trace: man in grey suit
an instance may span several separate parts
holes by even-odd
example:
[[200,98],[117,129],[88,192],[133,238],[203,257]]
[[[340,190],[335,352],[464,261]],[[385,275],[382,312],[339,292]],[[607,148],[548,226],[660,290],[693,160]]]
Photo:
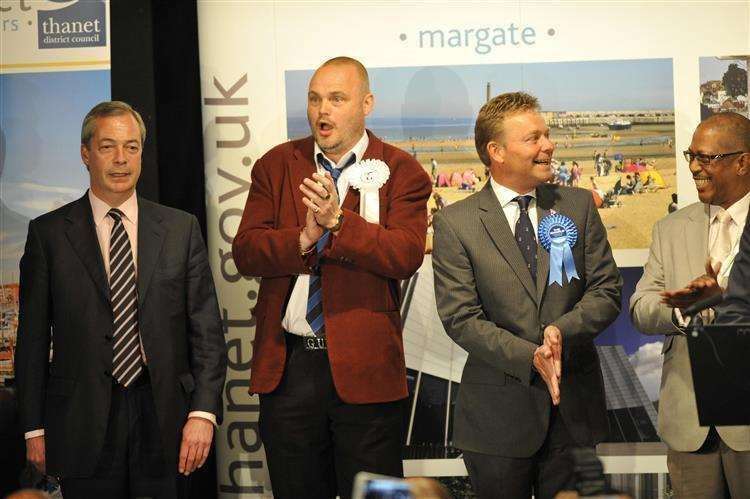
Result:
[[689,498],[740,497],[750,497],[750,426],[708,428],[699,426],[690,362],[683,327],[686,323],[680,311],[697,301],[726,287],[726,282],[750,205],[750,120],[736,113],[723,113],[708,118],[697,127],[688,150],[684,152],[694,179],[700,201],[670,214],[654,226],[649,258],[630,302],[630,310],[634,325],[645,334],[664,334],[663,365],[658,419],[659,435],[668,446],[668,467],[676,497]]
[[592,447],[604,438],[608,430],[603,382],[593,338],[615,319],[620,309],[621,279],[591,194],[585,190],[548,184],[553,176],[551,161],[554,148],[536,98],[522,92],[499,95],[482,106],[474,129],[477,153],[492,175],[481,191],[436,213],[433,260],[438,311],[448,335],[469,354],[463,373],[455,413],[454,442],[462,454],[478,497],[529,498],[547,498],[572,485],[572,467],[566,451],[575,446]]
[[146,133],[142,117],[125,102],[101,102],[88,113],[82,124],[80,151],[90,177],[90,190],[79,199],[31,221],[20,267],[20,309],[17,350],[15,359],[20,417],[25,434],[28,460],[43,472],[60,477],[64,498],[188,497],[188,481],[185,477],[204,464],[210,450],[215,425],[221,422],[226,364],[226,350],[214,285],[198,223],[193,215],[139,198],[134,190],[141,170],[141,152]]

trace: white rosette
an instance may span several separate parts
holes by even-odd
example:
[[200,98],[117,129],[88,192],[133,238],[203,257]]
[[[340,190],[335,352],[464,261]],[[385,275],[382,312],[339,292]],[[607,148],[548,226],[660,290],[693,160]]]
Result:
[[379,223],[379,189],[385,184],[389,177],[390,171],[386,163],[381,160],[375,159],[366,159],[347,168],[347,173],[349,180],[349,186],[360,191],[360,205],[359,214],[369,222],[375,223]]

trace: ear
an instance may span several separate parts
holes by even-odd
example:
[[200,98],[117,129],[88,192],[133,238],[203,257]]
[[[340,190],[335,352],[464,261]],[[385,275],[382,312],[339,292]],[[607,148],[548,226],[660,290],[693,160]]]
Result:
[[740,155],[738,159],[737,174],[743,176],[750,174],[750,153],[747,152]]
[[496,163],[500,164],[504,163],[504,160],[506,152],[505,147],[499,143],[494,141],[489,141],[486,146],[486,150],[489,156],[492,163]]
[[370,114],[374,107],[375,102],[375,98],[373,94],[372,93],[368,93],[364,98],[363,103],[363,107],[365,116],[368,116]]
[[86,167],[87,171],[88,170],[89,164],[89,151],[86,145],[85,144],[81,144],[80,148],[80,152],[82,160],[82,161]]

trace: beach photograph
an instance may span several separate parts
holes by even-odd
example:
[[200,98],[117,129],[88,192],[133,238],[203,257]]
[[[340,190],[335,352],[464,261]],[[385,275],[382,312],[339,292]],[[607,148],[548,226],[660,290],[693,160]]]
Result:
[[[523,90],[537,97],[556,147],[553,164],[556,183],[590,190],[605,225],[613,250],[649,248],[652,225],[676,205],[676,155],[674,149],[674,107],[672,59],[637,59],[632,60],[381,68],[369,69],[372,92],[375,96],[375,108],[367,120],[367,128],[382,139],[412,154],[433,180],[433,194],[429,206],[431,212],[461,199],[482,188],[489,174],[479,159],[474,146],[474,122],[479,109],[487,100],[500,93]],[[285,71],[288,139],[295,139],[310,135],[306,114],[306,91],[312,70]]]

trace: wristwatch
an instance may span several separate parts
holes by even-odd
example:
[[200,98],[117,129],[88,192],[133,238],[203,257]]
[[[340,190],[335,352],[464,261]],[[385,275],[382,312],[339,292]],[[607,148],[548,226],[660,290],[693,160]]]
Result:
[[329,229],[330,232],[337,232],[341,227],[343,223],[344,215],[343,210],[341,210],[338,215],[337,221],[336,224]]

